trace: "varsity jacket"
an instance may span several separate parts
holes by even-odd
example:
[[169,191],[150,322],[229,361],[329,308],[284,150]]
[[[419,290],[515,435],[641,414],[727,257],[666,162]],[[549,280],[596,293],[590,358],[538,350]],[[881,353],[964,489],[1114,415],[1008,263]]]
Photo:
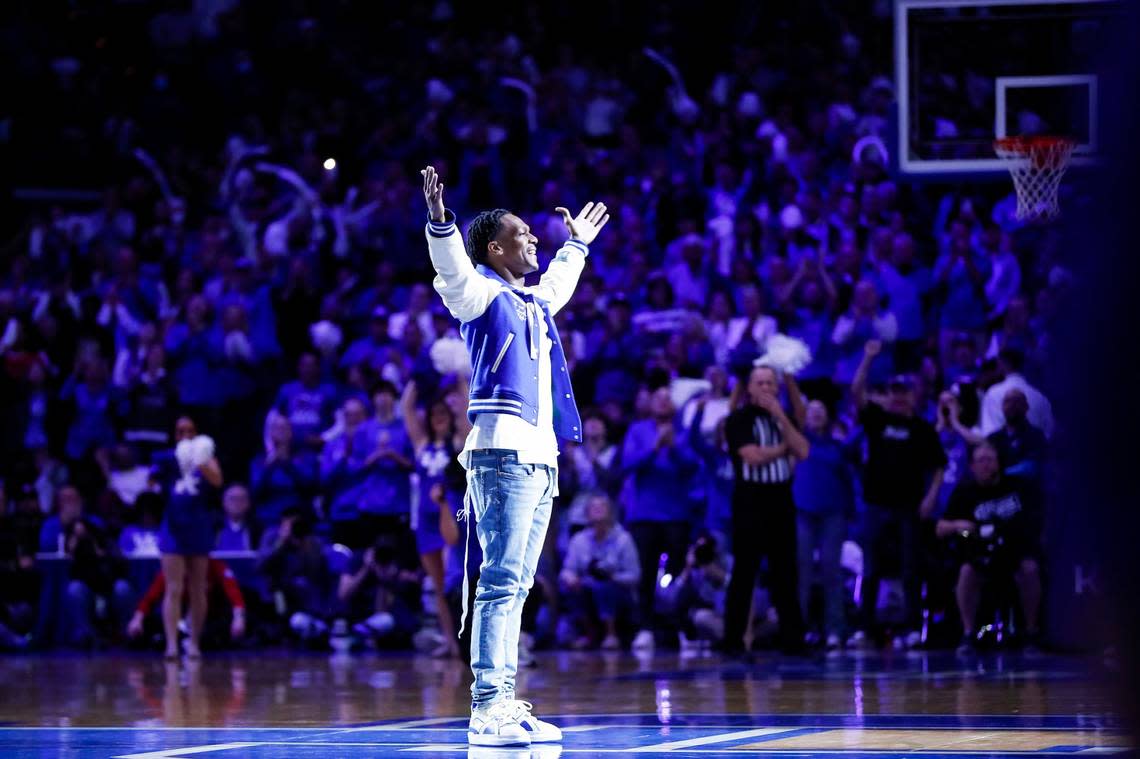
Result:
[[572,239],[563,244],[536,287],[513,288],[490,267],[473,265],[465,249],[452,212],[447,209],[444,222],[429,221],[426,232],[431,260],[437,274],[432,283],[452,315],[461,322],[460,330],[472,362],[468,416],[473,424],[478,413],[499,413],[515,415],[537,426],[539,390],[538,378],[540,326],[537,319],[544,318],[551,343],[551,361],[554,433],[561,438],[582,442],[582,422],[576,406],[564,352],[553,316],[567,303],[577,283],[589,251],[585,243]]

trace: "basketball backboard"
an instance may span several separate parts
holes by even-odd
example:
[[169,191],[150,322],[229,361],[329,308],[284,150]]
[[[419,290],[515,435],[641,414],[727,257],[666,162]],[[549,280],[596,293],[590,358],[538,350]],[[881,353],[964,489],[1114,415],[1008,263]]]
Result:
[[1058,135],[1076,140],[1072,165],[1088,164],[1097,160],[1099,115],[1097,59],[1107,42],[1110,26],[1123,9],[1123,0],[897,0],[895,26],[896,86],[898,108],[896,158],[900,174],[931,177],[1006,172],[1006,165],[994,154],[994,138],[1019,135]]

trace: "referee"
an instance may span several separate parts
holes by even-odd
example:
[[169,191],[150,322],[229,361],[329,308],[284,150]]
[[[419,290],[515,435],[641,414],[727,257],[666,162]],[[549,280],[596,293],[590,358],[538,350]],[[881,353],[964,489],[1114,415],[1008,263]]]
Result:
[[748,403],[730,414],[726,421],[726,439],[734,464],[735,480],[732,503],[732,525],[734,564],[726,600],[724,650],[727,656],[748,658],[743,639],[750,611],[755,578],[762,556],[767,555],[770,594],[779,616],[780,648],[793,654],[803,648],[803,621],[797,593],[796,517],[791,485],[794,459],[802,460],[808,456],[809,442],[788,418],[779,401],[779,377],[773,368],[761,366],[752,369],[747,386]]

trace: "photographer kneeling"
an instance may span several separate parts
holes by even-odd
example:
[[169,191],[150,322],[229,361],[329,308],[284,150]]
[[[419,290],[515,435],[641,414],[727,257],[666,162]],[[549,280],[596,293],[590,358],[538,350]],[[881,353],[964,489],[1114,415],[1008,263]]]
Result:
[[972,450],[970,460],[972,479],[959,483],[951,494],[946,512],[936,525],[938,538],[951,541],[951,549],[960,565],[955,593],[964,631],[960,654],[972,651],[977,635],[977,618],[984,582],[1004,586],[1016,583],[1025,625],[1024,641],[1027,647],[1036,647],[1039,642],[1039,609],[1042,592],[1039,564],[1040,550],[1041,495],[1031,482],[1003,475],[995,446],[983,441]]
[[559,579],[570,627],[582,634],[571,644],[576,648],[584,648],[596,643],[600,627],[602,632],[601,647],[608,650],[618,649],[620,645],[618,630],[619,619],[624,615],[627,621],[636,623],[637,605],[636,591],[641,569],[636,545],[628,532],[615,521],[611,502],[605,493],[597,493],[589,497],[586,509],[589,527],[575,534],[571,539]]

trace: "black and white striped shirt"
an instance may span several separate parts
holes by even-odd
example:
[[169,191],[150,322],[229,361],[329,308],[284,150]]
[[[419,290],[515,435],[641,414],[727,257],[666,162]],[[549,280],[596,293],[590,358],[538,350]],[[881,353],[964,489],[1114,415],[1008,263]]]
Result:
[[768,412],[757,406],[750,405],[733,412],[727,419],[725,432],[728,445],[734,462],[736,481],[758,484],[773,484],[790,482],[792,475],[791,457],[785,455],[762,465],[754,465],[743,462],[738,453],[741,447],[752,444],[767,447],[779,445],[785,442],[777,424]]

